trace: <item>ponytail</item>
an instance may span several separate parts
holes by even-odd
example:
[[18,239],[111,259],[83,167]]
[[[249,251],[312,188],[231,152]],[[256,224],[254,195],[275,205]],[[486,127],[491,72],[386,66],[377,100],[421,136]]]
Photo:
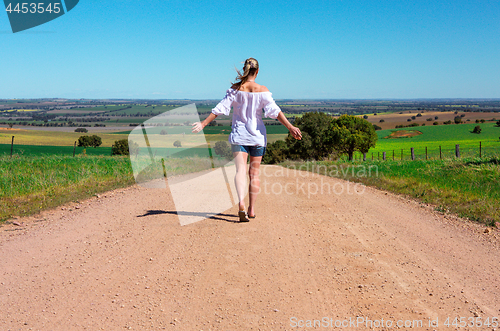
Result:
[[236,91],[240,89],[242,84],[243,84],[248,80],[248,76],[254,75],[257,70],[258,70],[259,66],[258,62],[256,59],[252,58],[248,58],[245,62],[243,68],[243,73],[236,69],[238,75],[236,78],[237,82],[233,83],[233,88],[236,87]]

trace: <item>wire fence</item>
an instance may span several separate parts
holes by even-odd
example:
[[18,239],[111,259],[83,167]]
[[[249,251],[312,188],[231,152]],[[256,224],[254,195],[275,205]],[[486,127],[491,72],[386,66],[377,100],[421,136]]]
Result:
[[446,147],[438,146],[434,146],[430,147],[426,146],[422,146],[399,149],[395,149],[383,151],[370,152],[365,154],[357,153],[353,156],[354,160],[408,160],[434,160],[439,159],[485,157],[500,157],[500,141],[497,146],[493,145],[483,146],[483,142],[479,142],[476,144],[455,144],[454,148],[447,145]]

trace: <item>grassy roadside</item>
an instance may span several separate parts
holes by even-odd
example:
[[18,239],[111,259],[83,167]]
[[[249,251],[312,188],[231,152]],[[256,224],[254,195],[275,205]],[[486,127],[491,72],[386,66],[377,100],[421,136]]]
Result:
[[37,156],[16,156],[12,158],[4,156],[0,157],[0,224],[10,217],[32,215],[42,210],[54,207],[69,202],[90,197],[97,193],[108,191],[116,188],[128,186],[135,183],[129,158],[114,156],[91,156],[77,157],[58,155],[41,155]]
[[[16,155],[11,158],[7,156],[0,156],[0,224],[14,216],[26,216],[35,214],[43,210],[59,206],[68,202],[86,199],[96,194],[135,184],[131,161],[128,156],[102,156],[96,155],[78,156],[51,154],[41,154],[32,156]],[[147,166],[139,176],[140,180],[150,180],[165,172],[170,176],[197,172],[224,165],[229,161],[222,158],[214,157],[213,159],[188,155],[187,157],[173,158],[167,158],[162,169],[162,163],[151,164],[148,156],[145,161]],[[141,160],[136,159],[139,165]]]
[[500,157],[491,157],[489,158],[472,158],[422,161],[378,161],[356,162],[341,161],[305,162],[286,162],[280,165],[292,168],[306,170],[325,175],[362,183],[371,186],[416,198],[420,201],[435,205],[437,210],[454,213],[478,222],[490,225],[500,222]]

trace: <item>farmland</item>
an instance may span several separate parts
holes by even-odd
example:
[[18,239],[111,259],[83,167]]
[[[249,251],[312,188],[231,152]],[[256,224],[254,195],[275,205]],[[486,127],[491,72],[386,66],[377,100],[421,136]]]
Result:
[[[479,142],[481,142],[482,148],[500,153],[500,128],[491,123],[480,124],[472,123],[466,124],[439,126],[430,126],[392,130],[383,130],[377,131],[378,139],[376,147],[370,150],[370,153],[387,152],[391,152],[395,150],[397,156],[401,149],[406,150],[407,157],[411,147],[415,148],[416,153],[421,154],[425,153],[425,147],[434,152],[439,151],[439,145],[443,149],[454,150],[457,143],[463,148],[468,148],[473,147],[479,149]],[[392,138],[388,138],[392,132],[402,130],[406,131],[415,130],[422,133],[412,137]],[[479,134],[472,133],[473,128],[479,124],[483,131]]]

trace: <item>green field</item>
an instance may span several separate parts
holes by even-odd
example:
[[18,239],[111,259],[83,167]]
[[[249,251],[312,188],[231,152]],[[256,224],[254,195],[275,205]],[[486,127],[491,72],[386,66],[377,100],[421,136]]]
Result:
[[[378,157],[378,152],[387,152],[387,157],[392,158],[392,151],[395,151],[396,158],[400,158],[402,148],[404,151],[404,157],[410,157],[410,148],[413,147],[416,154],[425,158],[425,147],[427,147],[429,155],[433,157],[439,157],[439,147],[440,145],[445,156],[453,156],[455,151],[455,145],[459,144],[461,149],[466,155],[473,154],[469,156],[479,156],[479,143],[480,141],[485,155],[498,155],[500,152],[500,128],[496,127],[494,123],[485,123],[479,124],[471,123],[471,124],[428,126],[386,130],[377,131],[378,140],[375,148],[370,149],[367,157],[371,157],[371,153],[375,153]],[[423,133],[417,136],[405,138],[385,138],[395,131],[401,130],[416,130]],[[480,134],[470,133],[476,125],[480,125],[483,130]]]
[[[72,146],[57,146],[35,145],[15,145],[13,149],[13,154],[18,155],[39,155],[44,154],[67,155],[73,155],[74,147]],[[81,147],[75,147],[75,155],[79,155],[84,154],[84,150],[86,155],[96,155],[111,156],[111,147],[103,147],[93,148],[89,147],[85,148]],[[0,144],[0,156],[6,155],[10,155],[11,151],[11,144]]]
[[55,207],[67,202],[89,197],[97,193],[131,185],[134,181],[130,162],[128,157],[79,156],[77,157],[58,155],[43,156],[20,156],[10,157],[0,156],[0,223],[15,215],[20,216],[33,214],[47,208]]

